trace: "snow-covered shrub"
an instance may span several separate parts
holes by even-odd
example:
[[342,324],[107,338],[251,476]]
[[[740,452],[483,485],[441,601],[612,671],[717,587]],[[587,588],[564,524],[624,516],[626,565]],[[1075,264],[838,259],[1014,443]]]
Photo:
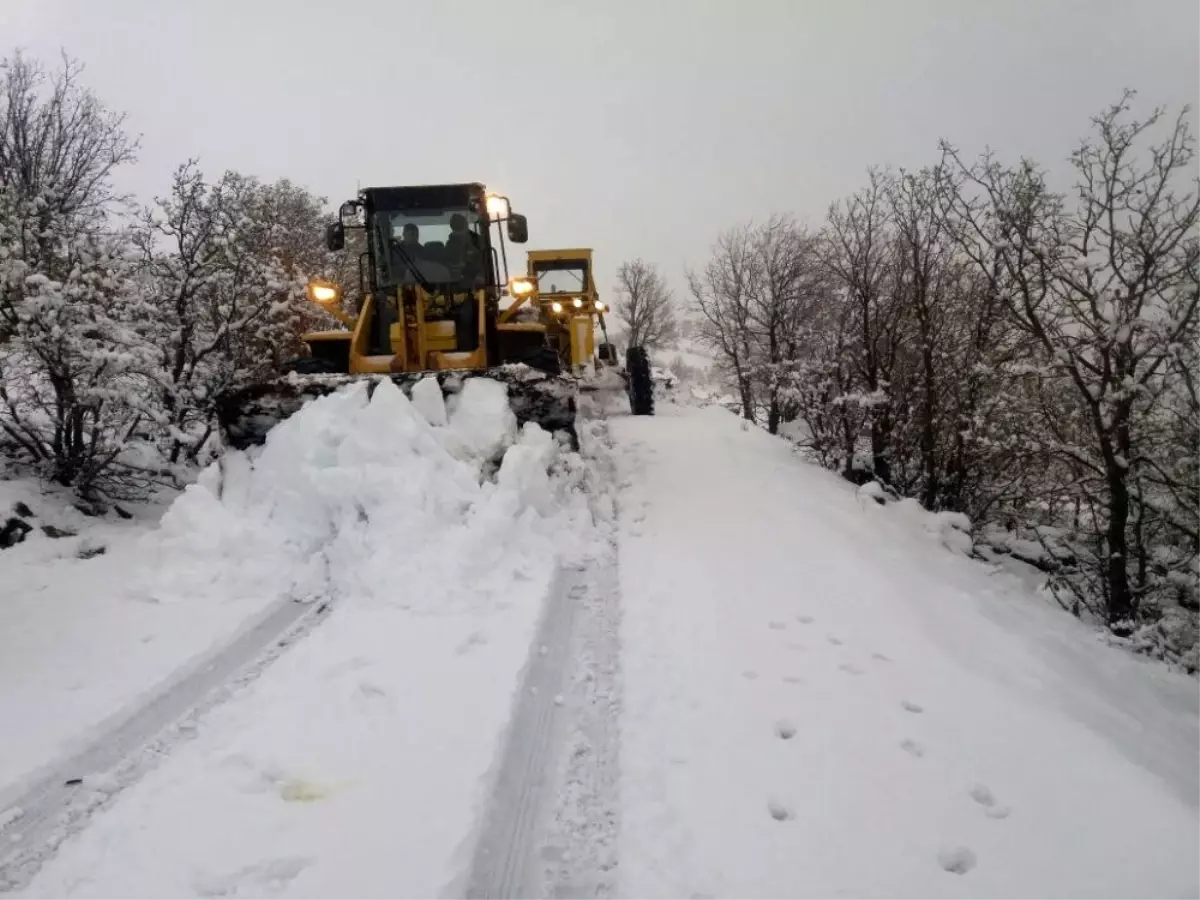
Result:
[[40,66],[18,55],[0,66],[0,439],[6,452],[58,483],[73,486],[85,497],[103,488],[113,495],[131,484],[120,476],[125,447],[143,423],[145,345],[133,324],[128,243],[115,218],[121,207],[109,184],[113,170],[132,159],[136,145],[123,132],[121,117],[108,112],[92,93],[78,85],[79,66],[68,60],[61,71],[50,77]]
[[226,172],[216,183],[208,184],[193,163],[176,170],[170,193],[142,213],[134,238],[139,251],[138,284],[143,337],[156,349],[151,374],[157,410],[155,418],[165,438],[165,451],[170,461],[193,460],[211,432],[214,397],[237,381],[272,375],[284,360],[300,355],[298,336],[324,315],[304,298],[305,281],[328,263],[320,239],[320,201],[287,182],[267,186],[235,172]]

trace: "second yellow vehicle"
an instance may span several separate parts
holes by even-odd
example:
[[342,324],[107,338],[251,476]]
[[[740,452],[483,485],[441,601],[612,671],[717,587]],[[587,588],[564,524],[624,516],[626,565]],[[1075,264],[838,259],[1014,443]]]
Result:
[[[643,347],[628,348],[624,367],[619,362],[615,345],[609,338],[605,318],[608,307],[599,297],[593,271],[593,251],[589,248],[527,250],[527,274],[512,280],[509,290],[511,302],[499,315],[500,328],[525,327],[544,331],[546,344],[557,352],[562,369],[577,377],[584,391],[597,387],[596,376],[613,373],[619,376],[630,399],[631,410],[636,416],[653,414],[653,394],[649,359]],[[601,339],[597,341],[597,326]]]

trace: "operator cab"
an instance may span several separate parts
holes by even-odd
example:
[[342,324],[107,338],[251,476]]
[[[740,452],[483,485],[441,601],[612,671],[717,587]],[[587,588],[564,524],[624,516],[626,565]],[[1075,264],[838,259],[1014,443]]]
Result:
[[400,318],[399,303],[406,288],[421,288],[428,301],[422,313],[426,321],[455,320],[459,351],[473,350],[477,343],[480,304],[474,292],[486,289],[486,304],[494,306],[508,277],[502,223],[511,242],[524,243],[527,239],[526,217],[511,212],[507,198],[488,194],[481,183],[369,188],[359,191],[358,199],[342,205],[337,222],[328,226],[326,243],[331,252],[345,247],[345,228],[363,228],[367,247],[360,259],[360,279],[366,270],[362,293],[369,293],[375,306],[369,339],[370,353],[384,353],[390,346],[390,326]]
[[589,293],[589,262],[585,259],[561,258],[563,259],[532,259],[531,264],[531,275],[536,279],[538,294],[552,296],[557,294],[576,295]]

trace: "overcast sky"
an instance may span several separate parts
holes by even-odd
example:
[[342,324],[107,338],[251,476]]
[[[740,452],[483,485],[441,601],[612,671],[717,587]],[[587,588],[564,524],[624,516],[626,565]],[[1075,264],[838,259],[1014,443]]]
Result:
[[142,135],[140,161],[121,181],[147,200],[166,188],[172,168],[193,155],[210,175],[230,167],[268,179],[286,176],[339,203],[360,185],[481,181],[505,193],[530,220],[530,247],[591,246],[597,250],[601,293],[610,292],[617,262],[638,255],[656,262],[680,290],[684,265],[701,263],[715,234],[735,222],[785,211],[817,224],[830,201],[859,187],[868,164],[916,166],[935,161],[942,136],[973,153],[988,144],[1005,156],[1029,155],[1057,169],[1095,112],[1133,86],[1145,105],[1197,106],[1200,74],[1200,5],[1194,0],[654,0],[351,0],[169,0],[0,0],[0,55],[20,46],[51,62],[61,48],[86,63],[86,81]]

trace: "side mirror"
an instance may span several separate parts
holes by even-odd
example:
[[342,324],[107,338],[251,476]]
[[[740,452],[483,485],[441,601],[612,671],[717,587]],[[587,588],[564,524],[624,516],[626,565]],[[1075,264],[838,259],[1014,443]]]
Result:
[[360,226],[364,223],[362,222],[363,206],[361,201],[347,201],[340,206],[339,211],[339,220],[343,226],[348,227]]
[[341,251],[345,246],[345,228],[341,221],[327,224],[325,239],[327,249],[332,252]]
[[528,231],[527,220],[525,216],[517,213],[511,213],[507,225],[507,234],[510,241],[515,244],[519,244],[527,242],[528,238]]

